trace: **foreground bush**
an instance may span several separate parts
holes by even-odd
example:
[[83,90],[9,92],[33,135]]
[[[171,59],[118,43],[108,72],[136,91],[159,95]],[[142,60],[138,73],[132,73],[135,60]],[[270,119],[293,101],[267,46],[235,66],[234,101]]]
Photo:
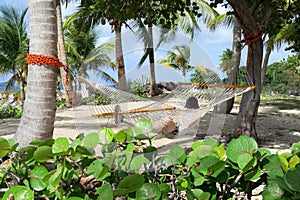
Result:
[[45,141],[32,141],[30,146],[17,149],[17,145],[13,141],[0,138],[0,157],[2,162],[0,169],[0,194],[3,199],[66,199],[70,200],[91,199],[136,199],[140,200],[149,199],[153,200],[166,199],[231,199],[237,195],[251,197],[253,189],[261,185],[265,185],[262,195],[264,199],[300,199],[300,167],[299,162],[300,142],[292,146],[291,153],[277,154],[272,154],[267,150],[258,148],[257,143],[251,138],[242,136],[231,141],[226,148],[213,139],[207,139],[195,142],[192,146],[191,150],[187,151],[176,145],[172,146],[169,152],[162,152],[150,144],[155,140],[147,135],[152,131],[152,124],[147,120],[140,120],[135,126],[123,130],[115,134],[111,129],[105,128],[96,133],[91,133],[85,136],[81,134],[74,141],[63,138]]

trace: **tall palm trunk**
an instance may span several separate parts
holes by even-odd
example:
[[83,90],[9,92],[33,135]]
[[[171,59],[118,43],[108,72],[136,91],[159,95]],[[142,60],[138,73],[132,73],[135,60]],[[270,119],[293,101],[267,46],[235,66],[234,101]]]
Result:
[[151,96],[155,96],[158,95],[158,90],[156,82],[155,67],[154,47],[153,36],[153,29],[152,25],[148,25],[149,44],[149,54],[150,72],[150,94]]
[[186,83],[187,81],[186,74],[186,70],[183,68],[182,70],[183,82]]
[[118,73],[118,86],[120,90],[126,91],[127,87],[125,72],[125,68],[123,52],[122,43],[121,30],[122,26],[122,22],[118,21],[119,20],[115,20],[111,23],[114,27],[115,35],[116,61]]
[[[234,18],[233,35],[232,55],[232,56],[230,64],[232,64],[230,69],[227,75],[228,75],[228,84],[236,85],[237,83],[238,73],[240,64],[241,54],[241,27],[240,23],[236,17]],[[231,111],[233,107],[234,103],[234,97],[220,104],[215,107],[214,111],[218,113],[224,113],[229,114]]]
[[19,73],[19,77],[20,89],[21,105],[23,106],[25,99],[25,77],[23,76],[24,70],[20,70]]
[[[58,69],[51,65],[36,65],[30,64],[28,68],[28,77],[26,98],[24,104],[24,111],[19,126],[15,135],[15,141],[19,143],[21,147],[27,145],[32,140],[39,139],[43,140],[52,138],[53,134],[55,116],[56,90],[56,85]],[[29,17],[30,25],[30,48],[29,50],[30,54],[40,54],[50,56],[57,57],[57,25],[55,7],[56,9],[56,0],[29,0],[29,9],[30,13]]]
[[[56,5],[57,22],[58,34],[58,46],[60,61],[66,66],[68,65],[66,52],[65,48],[64,37],[62,26],[62,22],[61,7],[60,0],[57,0]],[[73,91],[71,79],[68,75],[69,75],[69,68],[60,68],[60,72],[65,95],[66,99],[66,104],[68,108],[72,107],[72,103]]]
[[271,45],[267,45],[266,53],[265,54],[262,68],[261,77],[261,87],[263,87],[265,77],[268,65],[269,58],[271,54],[272,50],[272,46]]

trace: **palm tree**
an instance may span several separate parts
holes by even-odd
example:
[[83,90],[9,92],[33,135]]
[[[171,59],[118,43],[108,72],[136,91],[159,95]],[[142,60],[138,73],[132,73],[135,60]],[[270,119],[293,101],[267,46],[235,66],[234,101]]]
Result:
[[183,80],[183,82],[186,82],[186,75],[187,71],[189,71],[193,69],[193,67],[189,64],[190,62],[190,49],[188,46],[182,45],[184,46],[174,46],[172,50],[168,51],[167,56],[168,57],[164,59],[160,59],[158,62],[158,64],[166,64],[166,65],[182,72]]
[[106,72],[107,66],[114,70],[116,67],[115,63],[111,61],[110,54],[115,50],[115,44],[111,42],[104,43],[96,46],[97,36],[93,29],[82,28],[83,26],[81,21],[79,21],[72,17],[68,17],[64,23],[63,28],[65,31],[65,41],[66,49],[68,57],[68,62],[73,71],[80,75],[84,77],[88,77],[87,71],[92,70],[100,76],[103,80],[117,84],[117,81],[110,75]]
[[6,90],[10,90],[9,89],[16,80],[20,84],[21,104],[25,99],[25,94],[24,89],[26,82],[27,69],[27,65],[25,59],[28,52],[28,47],[29,41],[27,37],[25,17],[28,9],[25,9],[19,12],[12,7],[1,7],[0,12],[2,13],[2,17],[0,19],[0,62],[0,73],[13,73],[6,86]]
[[60,68],[60,73],[66,99],[66,103],[67,107],[72,107],[73,91],[72,85],[72,81],[69,75],[70,73],[68,66],[67,57],[65,47],[64,37],[62,25],[63,24],[62,19],[61,2],[64,3],[68,4],[68,3],[73,0],[57,0],[56,3],[57,26],[58,30],[58,47],[59,57],[61,61],[64,65],[66,67]]
[[[173,23],[177,25],[173,26],[169,29],[161,28],[165,25],[161,24],[156,26],[159,30],[160,37],[157,46],[157,48],[164,42],[172,41],[176,36],[176,32],[180,30],[191,37],[191,40],[193,40],[196,32],[201,30],[200,29],[197,18],[194,13],[190,10],[184,9],[183,12],[183,16],[177,13],[178,17],[175,23]],[[134,25],[139,27],[138,31],[135,33],[144,44],[145,52],[139,62],[140,67],[145,61],[147,57],[149,58],[150,68],[150,94],[153,96],[157,94],[158,90],[156,85],[155,70],[154,45],[153,38],[153,24],[148,22],[148,28],[146,28],[144,24],[140,18]],[[196,9],[200,10],[202,18],[204,22],[212,19],[218,14],[206,1],[202,0],[196,0],[194,3]]]
[[[126,80],[125,65],[123,53],[122,40],[122,27],[125,21],[113,18],[120,12],[119,7],[125,8],[126,2],[123,7],[119,2],[108,2],[86,1],[81,1],[78,12],[71,15],[71,18],[81,21],[82,21],[82,27],[89,28],[93,28],[100,23],[105,24],[106,20],[107,13],[111,18],[109,19],[109,23],[112,27],[112,30],[115,34],[115,46],[116,62],[116,66],[118,73],[118,87],[122,90],[126,90]],[[100,9],[94,9],[98,6],[103,3],[108,3],[110,6],[115,5],[115,10],[110,13],[104,12]]]
[[[207,27],[212,31],[216,30],[219,26],[230,27],[234,26],[233,27],[233,39],[232,50],[227,49],[221,57],[221,63],[220,67],[225,71],[228,77],[228,84],[236,85],[237,83],[239,69],[240,65],[241,53],[241,27],[238,18],[233,15],[221,14],[223,15],[219,15],[212,20],[207,21]],[[230,113],[233,107],[234,103],[234,97],[216,106],[214,110],[216,112],[222,113],[226,113],[226,114]],[[228,52],[230,51],[231,53]]]
[[[38,139],[43,140],[52,138],[53,136],[55,113],[56,96],[57,68],[51,65],[39,64],[29,64],[28,69],[27,87],[26,98],[24,104],[24,109],[18,129],[14,137],[15,141],[20,144],[20,147],[27,145],[30,141]],[[29,0],[29,7],[30,13],[29,17],[30,25],[30,35],[29,54],[40,54],[46,56],[57,57],[57,24],[55,7],[56,9],[56,0]]]

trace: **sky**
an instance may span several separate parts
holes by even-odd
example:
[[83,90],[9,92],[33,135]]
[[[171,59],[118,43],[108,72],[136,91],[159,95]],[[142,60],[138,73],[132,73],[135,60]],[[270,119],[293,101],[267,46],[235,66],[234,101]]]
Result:
[[[176,45],[187,45],[191,47],[191,64],[204,66],[213,69],[217,69],[220,62],[219,60],[220,56],[226,48],[232,49],[232,29],[220,28],[213,32],[209,32],[203,24],[200,24],[201,32],[197,33],[192,43],[190,41],[188,37],[180,33],[178,33],[175,41],[161,46],[156,52],[156,60],[164,58],[169,50]],[[124,52],[127,71],[130,75],[136,74],[139,71],[143,71],[136,68],[137,63],[143,52],[143,47],[141,42],[137,40],[129,30],[124,30],[123,39]],[[109,41],[114,41],[114,36],[109,26],[102,26],[97,29],[100,33],[98,43]],[[278,50],[274,50],[270,57],[269,64],[271,63],[280,61],[292,53],[285,51],[284,52],[285,44]],[[22,9],[28,7],[28,0],[0,0],[0,6],[11,5],[17,8]],[[159,69],[157,74],[158,78],[162,74],[168,74],[166,75],[174,74],[172,77],[177,80],[181,79],[181,73],[168,70],[161,66],[157,66]],[[62,7],[63,16],[69,15],[76,10],[76,3],[70,3],[68,8]],[[246,63],[246,58],[247,48],[244,48],[242,52],[241,65],[243,67]],[[0,76],[0,82],[6,81],[8,76]],[[157,40],[157,35],[154,33],[154,39]],[[223,8],[219,8],[219,12],[223,12]],[[148,69],[148,67],[144,68],[141,69]]]

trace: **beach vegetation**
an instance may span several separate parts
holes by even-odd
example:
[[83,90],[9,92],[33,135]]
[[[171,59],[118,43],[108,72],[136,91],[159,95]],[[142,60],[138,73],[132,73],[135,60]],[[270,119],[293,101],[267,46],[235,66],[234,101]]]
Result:
[[[168,152],[162,152],[151,144],[156,139],[149,135],[152,131],[152,123],[146,119],[141,119],[135,126],[124,129],[114,133],[109,127],[86,135],[80,134],[74,139],[69,139],[62,137],[56,139],[31,141],[29,145],[21,148],[11,140],[0,138],[0,157],[1,161],[0,172],[0,196],[4,199],[12,198],[17,199],[103,199],[107,200],[120,199],[153,199],[157,200],[168,199],[230,199],[235,198],[249,199],[260,194],[264,199],[297,199],[300,194],[299,182],[300,172],[300,143],[294,143],[289,152],[272,154],[269,150],[260,148],[253,138],[246,136],[242,136],[229,142],[227,146],[213,139],[206,139],[194,142],[189,149],[185,149],[177,145],[173,145]],[[257,193],[252,193],[256,189]]]

